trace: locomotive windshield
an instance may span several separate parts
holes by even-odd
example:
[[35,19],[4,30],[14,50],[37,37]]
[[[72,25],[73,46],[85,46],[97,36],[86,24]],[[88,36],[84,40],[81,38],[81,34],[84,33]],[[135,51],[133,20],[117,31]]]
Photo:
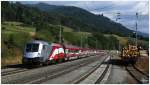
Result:
[[38,52],[39,46],[39,44],[31,43],[29,44],[27,44],[26,47],[26,52]]

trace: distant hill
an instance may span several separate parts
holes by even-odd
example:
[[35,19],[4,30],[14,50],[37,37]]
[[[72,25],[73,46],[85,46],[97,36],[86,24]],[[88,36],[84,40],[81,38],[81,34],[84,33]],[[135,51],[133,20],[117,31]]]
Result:
[[[77,7],[69,6],[61,6],[51,5],[43,3],[33,4],[23,4],[18,2],[14,3],[11,3],[10,6],[9,6],[8,2],[2,2],[2,13],[1,15],[2,21],[16,21],[25,23],[31,25],[35,25],[38,27],[38,29],[44,29],[44,27],[43,27],[37,26],[41,24],[44,26],[45,26],[44,24],[49,24],[60,25],[66,26],[71,28],[75,31],[79,31],[92,32],[100,32],[106,34],[114,34],[122,36],[128,36],[128,35],[133,33],[133,31],[128,29],[120,24],[115,22],[104,16],[100,15],[95,15],[83,9]],[[143,33],[139,32],[138,34],[143,36],[146,37],[147,35]]]
[[139,33],[137,34],[147,38],[149,37],[149,34],[140,32],[136,32]]
[[74,28],[77,32],[80,28],[81,31],[96,32],[98,31],[99,32],[115,34],[120,35],[126,36],[127,35],[131,32],[133,32],[120,24],[114,22],[108,18],[104,16],[100,15],[96,15],[89,12],[83,9],[77,7],[71,6],[62,6],[50,5],[43,3],[40,3],[36,4],[30,5],[32,4],[26,4],[26,6],[33,7],[35,7],[45,12],[47,12],[51,14],[56,14],[61,16],[61,17],[62,22],[60,23],[66,26]]
[[63,6],[59,6],[46,4],[44,3],[40,3],[36,4],[23,4],[26,5],[33,7],[36,7],[41,10],[43,11],[47,11],[50,10],[48,11],[54,10],[58,8],[65,7]]

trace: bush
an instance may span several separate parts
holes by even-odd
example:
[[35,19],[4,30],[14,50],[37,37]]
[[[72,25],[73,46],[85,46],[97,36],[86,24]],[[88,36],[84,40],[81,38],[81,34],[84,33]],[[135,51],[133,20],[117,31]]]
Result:
[[13,43],[15,46],[21,49],[23,49],[26,43],[32,39],[30,35],[27,33],[17,33],[12,35],[13,37],[13,41],[14,39]]
[[1,40],[2,44],[2,57],[15,56],[15,51],[14,53],[15,50],[13,49],[20,49],[21,52],[23,52],[24,47],[27,42],[31,40],[31,38],[29,34],[27,33],[21,33],[17,32],[17,33],[6,34],[2,33],[2,42]]
[[2,30],[5,30],[7,28],[3,27],[2,26]]

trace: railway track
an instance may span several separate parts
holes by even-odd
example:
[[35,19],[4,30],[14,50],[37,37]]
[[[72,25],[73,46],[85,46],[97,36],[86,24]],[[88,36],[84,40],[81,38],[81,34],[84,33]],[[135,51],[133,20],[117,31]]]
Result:
[[126,66],[126,68],[127,72],[131,75],[134,80],[136,80],[137,83],[142,84],[148,84],[149,82],[149,76],[146,74],[142,72],[134,66],[132,65],[130,66]]
[[96,84],[100,84],[102,80],[103,80],[105,76],[108,71],[109,67],[108,63],[105,69],[99,78],[95,83]]
[[4,76],[14,74],[22,72],[29,70],[29,69],[22,68],[18,68],[13,70],[1,72],[1,76]]
[[[1,76],[7,76],[8,75],[16,74],[21,72],[25,72],[26,71],[32,70],[40,67],[39,66],[35,66],[35,67],[34,66],[33,67],[31,66],[31,67],[26,67],[24,66],[23,63],[21,67],[16,67],[15,69],[13,68],[13,70],[7,70],[11,68],[5,68],[6,71],[1,72]],[[21,68],[21,67],[23,67]],[[44,67],[44,66],[43,67]],[[41,68],[42,68],[42,67]]]
[[[98,63],[96,66],[91,69],[92,70],[86,71],[88,72],[84,74],[80,77],[76,79],[78,80],[68,82],[71,84],[81,84],[79,83],[84,84],[86,83],[91,84],[100,84],[106,75],[106,72],[107,74],[109,67],[110,69],[110,66],[107,62],[105,66],[102,66],[104,62],[108,61],[109,57],[108,57],[104,59],[102,63]],[[96,71],[100,71],[101,73],[100,72],[99,77],[97,74],[97,78],[94,79],[94,81],[87,82],[89,79],[90,81],[90,77],[93,78],[92,75],[94,72],[97,73],[99,73]],[[101,71],[100,70],[101,68]],[[87,81],[86,80],[87,78]]]
[[97,60],[95,59],[87,61],[86,61],[80,64],[73,66],[67,67],[67,69],[59,70],[55,71],[55,73],[53,74],[48,74],[45,76],[35,80],[28,82],[26,83],[29,84],[39,84],[46,81],[50,79],[52,79],[62,76],[60,75],[64,75],[70,72],[75,70],[76,69],[80,68],[89,64]]
[[[26,71],[35,69],[37,68],[29,68],[31,69],[23,68],[16,68],[16,69],[5,71],[1,72],[1,76],[4,76],[14,74]],[[76,60],[74,59],[70,60],[68,61],[71,61]],[[82,57],[80,58],[84,58],[86,57]],[[8,69],[10,68],[6,68],[4,69]],[[43,67],[45,67],[44,65]]]
[[[14,83],[14,84],[19,84],[19,83],[22,83],[23,84],[24,83],[30,84],[31,83],[31,84],[34,84],[35,83],[37,84],[37,83],[42,83],[48,80],[54,79],[61,76],[61,75],[64,75],[67,74],[79,68],[83,67],[93,62],[97,61],[97,58],[94,57],[93,59],[92,57],[89,57],[89,59],[83,58],[83,60],[82,59],[80,59],[76,62],[76,61],[71,61],[71,62],[64,63],[64,65],[63,64],[53,65],[51,67],[56,67],[56,69],[52,69],[50,70],[50,69],[49,70],[45,70],[48,69],[49,66],[43,67],[43,70],[41,71],[41,73],[38,74],[36,74],[36,73],[38,73],[38,71],[36,71],[36,69],[34,70],[33,69],[28,69],[28,70],[31,70],[31,72],[30,71],[29,72],[25,70],[19,70],[19,69],[18,70],[15,70],[13,71],[11,70],[11,72],[9,73],[9,72],[5,73],[2,74],[3,76],[2,77],[3,77],[3,81],[2,81],[3,83]],[[24,75],[24,71],[26,71],[25,73],[31,73],[31,74],[27,74],[28,75],[22,76],[22,75]],[[77,62],[82,61],[82,63],[77,63]],[[32,73],[32,71],[35,71],[36,73]],[[7,79],[7,75],[9,76],[9,79]],[[15,76],[12,75],[10,75],[15,73]],[[20,77],[17,77],[17,75],[19,76],[19,75],[21,75]],[[37,68],[37,69],[42,69],[42,68]],[[71,64],[71,62],[74,62],[74,64],[73,63]],[[19,73],[19,74],[16,74],[16,73]],[[66,67],[65,64],[67,65]],[[75,63],[77,63],[76,65]],[[14,79],[13,77],[15,77]],[[21,74],[20,73],[21,72]],[[68,64],[67,64],[68,63]],[[70,64],[69,63],[70,63]],[[36,75],[35,75],[36,74]],[[5,76],[6,75],[6,76]],[[11,77],[12,77],[12,78]],[[6,81],[5,81],[6,80]]]

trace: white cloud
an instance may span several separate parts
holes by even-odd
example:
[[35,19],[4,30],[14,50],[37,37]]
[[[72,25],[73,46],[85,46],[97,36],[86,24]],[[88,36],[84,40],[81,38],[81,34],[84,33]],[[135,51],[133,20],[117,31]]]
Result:
[[134,10],[141,13],[141,14],[146,15],[148,14],[148,2],[140,2],[135,6],[134,6],[133,10]]
[[[138,25],[138,31],[146,33],[149,33],[149,24],[148,13],[149,15],[148,6],[148,1],[140,2],[142,1],[134,2],[122,2],[114,1],[116,2],[110,2],[108,5],[108,6],[112,6],[111,10],[106,9],[105,11],[105,9],[99,12],[95,10],[96,11],[90,11],[96,14],[98,13],[99,15],[99,13],[102,14],[103,12],[104,16],[106,16],[115,21],[117,11],[118,12],[122,13],[121,14],[120,16],[121,20],[119,20],[119,23],[123,23],[122,24],[130,29],[135,30],[136,15],[135,17],[136,12],[140,13],[139,14]],[[105,7],[107,4],[106,2]],[[145,18],[143,17],[146,16]]]

